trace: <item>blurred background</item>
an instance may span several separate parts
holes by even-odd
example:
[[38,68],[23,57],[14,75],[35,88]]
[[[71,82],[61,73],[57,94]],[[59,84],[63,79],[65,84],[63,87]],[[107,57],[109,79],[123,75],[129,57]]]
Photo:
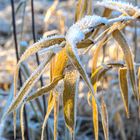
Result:
[[[123,104],[118,86],[118,74],[116,69],[108,72],[105,77],[105,81],[98,83],[98,91],[103,94],[106,101],[109,115],[109,134],[110,140],[140,140],[140,122],[135,104],[133,100],[130,104],[130,119],[126,118],[125,112]],[[13,77],[15,66],[17,62],[16,58],[15,45],[13,34],[12,12],[11,7],[11,0],[0,0],[0,117],[1,119],[4,110],[10,103],[12,98],[13,84]],[[45,36],[49,36],[53,34],[65,34],[68,29],[74,22],[74,17],[76,4],[76,0],[62,0],[58,1],[48,0],[34,0],[34,20],[35,29],[36,41]],[[31,4],[31,0],[14,0],[15,11],[16,25],[16,33],[18,48],[19,56],[35,41],[33,37],[32,13]],[[92,122],[92,116],[91,109],[87,102],[87,98],[86,94],[88,91],[88,89],[83,81],[80,81],[79,87],[78,106],[77,114],[78,114],[76,126],[76,140],[90,140],[94,139],[93,127]],[[125,33],[134,55],[135,62],[140,63],[140,22],[135,22],[122,31]],[[39,121],[32,110],[32,106],[28,103],[27,107],[29,111],[27,111],[28,121],[28,128],[30,140],[40,140],[41,127],[43,118],[42,117],[41,110],[37,109],[37,113],[41,121]],[[108,45],[109,46],[105,51],[105,57],[101,51],[100,63],[105,62],[111,62],[117,59],[124,60],[121,51],[122,50],[118,50],[115,43],[109,42]],[[5,121],[1,121],[0,126],[0,140],[13,140],[13,124],[12,115],[10,115]],[[67,140],[68,131],[64,123],[63,115],[62,110],[62,105],[60,105],[59,121],[58,128],[58,140]],[[36,57],[32,56],[24,63],[26,71],[23,75],[27,76],[34,71],[37,66]],[[91,67],[92,63],[91,59],[92,49],[89,54],[82,57],[82,62],[87,65],[86,70],[90,76]],[[53,112],[48,119],[48,131],[50,139],[51,140],[53,139]],[[93,0],[93,13],[100,15],[102,15],[103,9],[94,6],[97,0]],[[103,140],[104,139],[101,121],[99,121],[99,140]],[[17,139],[21,140],[21,135],[19,121],[17,121]],[[49,73],[44,73],[43,80],[46,85],[49,81]],[[140,6],[140,0],[128,0],[135,5]],[[39,55],[41,61],[46,54]],[[41,85],[39,82],[36,86],[36,88]],[[118,14],[117,12],[114,12],[114,16]],[[35,105],[34,101],[32,105]]]

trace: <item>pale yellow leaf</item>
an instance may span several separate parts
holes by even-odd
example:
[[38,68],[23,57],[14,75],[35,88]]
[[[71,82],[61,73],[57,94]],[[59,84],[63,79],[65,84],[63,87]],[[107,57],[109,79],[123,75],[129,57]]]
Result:
[[114,38],[120,46],[124,54],[125,61],[127,66],[127,68],[129,75],[133,91],[134,94],[137,100],[139,100],[139,98],[137,84],[135,69],[134,64],[132,53],[130,49],[129,45],[124,36],[119,30],[115,30],[113,33],[113,36]]
[[44,133],[47,121],[50,114],[54,106],[55,100],[55,95],[54,97],[53,92],[51,92],[49,98],[47,110],[47,112],[45,116],[45,118],[43,122],[41,136],[41,140],[44,140]]
[[94,91],[97,92],[97,81],[101,79],[100,78],[104,76],[106,72],[112,68],[112,66],[104,65],[102,65],[98,67],[94,72],[93,74],[92,72],[91,78],[91,82],[94,88]]
[[108,117],[107,108],[105,103],[103,99],[102,98],[101,105],[101,113],[102,123],[104,134],[105,140],[109,140],[109,129],[108,126],[109,128],[108,123]]
[[75,129],[76,115],[76,102],[78,86],[79,77],[77,71],[72,67],[74,66],[69,66],[65,75],[64,82],[64,87],[63,98],[64,114],[65,121],[66,125],[71,133],[74,133]]
[[59,109],[59,96],[57,92],[54,96],[55,96],[54,110],[54,140],[57,140],[57,136],[58,130],[57,129],[58,125],[58,121]]
[[119,80],[121,92],[122,99],[124,104],[127,117],[129,118],[129,110],[128,95],[128,86],[127,82],[128,84],[127,79],[127,68],[120,68],[119,71]]
[[95,136],[95,140],[98,140],[98,135],[99,131],[98,128],[99,130],[98,121],[98,108],[94,97],[92,95],[92,112],[93,116],[92,114],[93,118],[94,132]]
[[20,112],[20,124],[21,130],[22,140],[25,140],[24,131],[24,108],[25,104],[24,103],[21,105]]
[[61,79],[63,79],[63,76],[58,76],[57,78],[56,76],[54,80],[53,78],[53,81],[48,85],[40,88],[34,93],[32,93],[28,98],[27,96],[26,102],[33,100],[39,97],[40,96],[41,96],[50,91],[54,88]]

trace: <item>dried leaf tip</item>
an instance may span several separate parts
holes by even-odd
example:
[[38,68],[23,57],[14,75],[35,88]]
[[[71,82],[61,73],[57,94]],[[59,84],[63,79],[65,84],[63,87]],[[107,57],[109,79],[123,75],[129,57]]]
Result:
[[136,6],[135,6],[130,3],[122,1],[112,0],[104,0],[101,2],[97,2],[96,5],[98,6],[102,6],[106,8],[108,8],[114,10],[121,11],[119,12],[125,11],[127,13],[132,15],[136,13],[140,13],[140,9]]

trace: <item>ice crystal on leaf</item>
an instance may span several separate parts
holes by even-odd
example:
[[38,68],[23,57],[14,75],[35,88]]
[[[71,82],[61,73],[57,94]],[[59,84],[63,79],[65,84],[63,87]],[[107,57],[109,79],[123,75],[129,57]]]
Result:
[[85,34],[91,31],[96,27],[101,24],[108,24],[108,20],[107,19],[96,15],[91,15],[93,16],[86,16],[80,20],[70,27],[67,33],[66,37],[67,41],[71,42],[72,43],[76,44],[83,40],[85,38]]
[[108,20],[106,18],[95,15],[90,16],[91,15],[86,16],[77,22],[76,25],[79,26],[80,29],[84,31],[86,31],[88,27],[90,30],[90,28],[94,28],[99,25],[102,24],[107,24],[108,22]]
[[104,0],[101,2],[97,2],[96,5],[102,6],[106,8],[113,9],[111,10],[116,10],[122,12],[124,11],[129,14],[134,14],[136,11],[136,13],[140,13],[140,9],[138,7],[134,6],[130,3],[121,1],[111,0]]

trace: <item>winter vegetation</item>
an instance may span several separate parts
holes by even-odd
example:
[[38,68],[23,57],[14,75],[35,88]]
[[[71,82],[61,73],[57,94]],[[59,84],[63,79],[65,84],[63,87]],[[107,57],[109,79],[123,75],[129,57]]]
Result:
[[[140,140],[140,58],[139,54],[140,50],[139,44],[140,40],[139,35],[140,21],[139,23],[140,15],[140,0],[131,1],[105,0],[56,0],[52,1],[44,0],[8,0],[2,3],[0,0],[1,12],[0,10],[0,18],[8,6],[11,10],[2,17],[8,20],[8,16],[10,13],[9,28],[8,33],[4,27],[7,26],[3,21],[3,30],[0,26],[0,48],[0,58],[1,62],[0,67],[0,98],[1,102],[0,109],[0,139],[5,140],[95,140]],[[5,80],[8,75],[8,71],[12,77],[7,83]],[[11,63],[6,63],[9,55]],[[7,44],[10,40],[10,45]]]

